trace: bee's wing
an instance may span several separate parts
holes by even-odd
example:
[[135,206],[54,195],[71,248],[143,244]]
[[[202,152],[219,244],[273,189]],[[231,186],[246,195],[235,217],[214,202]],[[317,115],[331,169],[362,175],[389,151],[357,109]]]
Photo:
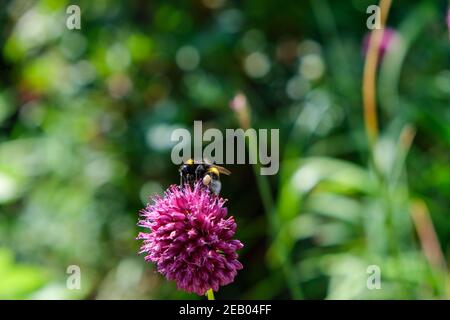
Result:
[[206,157],[204,160],[204,163],[211,166],[216,168],[219,172],[226,175],[230,175],[231,173],[230,171],[223,167],[215,164],[208,159]]
[[223,167],[216,165],[211,165],[214,167],[221,173],[226,175],[230,175],[232,173],[229,170]]

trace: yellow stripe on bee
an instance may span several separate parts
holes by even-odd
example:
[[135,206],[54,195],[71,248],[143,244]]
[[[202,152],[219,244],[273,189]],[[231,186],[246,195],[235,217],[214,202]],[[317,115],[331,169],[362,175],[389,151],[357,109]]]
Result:
[[210,167],[208,170],[208,172],[210,172],[216,174],[218,177],[219,175],[219,171],[218,169],[214,167]]
[[190,165],[194,164],[194,160],[192,159],[190,159],[186,161],[186,164]]

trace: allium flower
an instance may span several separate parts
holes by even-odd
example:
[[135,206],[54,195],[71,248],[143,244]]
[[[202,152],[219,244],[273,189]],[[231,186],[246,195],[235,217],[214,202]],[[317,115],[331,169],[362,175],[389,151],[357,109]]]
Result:
[[236,229],[236,224],[232,216],[227,218],[227,210],[224,204],[226,200],[212,193],[200,183],[191,188],[188,184],[182,188],[173,184],[165,193],[163,197],[158,196],[153,198],[153,204],[149,204],[141,213],[142,220],[138,221],[140,226],[150,229],[150,233],[140,233],[137,238],[144,240],[139,253],[146,253],[145,260],[156,263],[157,270],[169,280],[175,280],[179,289],[203,295],[210,289],[218,291],[219,287],[231,283],[242,265],[238,260],[237,250],[243,247],[241,241],[232,239]]

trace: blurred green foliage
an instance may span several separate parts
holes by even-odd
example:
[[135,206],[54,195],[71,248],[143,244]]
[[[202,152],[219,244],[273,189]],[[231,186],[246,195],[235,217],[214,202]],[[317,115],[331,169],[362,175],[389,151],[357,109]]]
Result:
[[[215,295],[220,299],[233,298],[379,299],[386,298],[425,299],[450,297],[446,265],[426,258],[438,254],[448,261],[450,238],[450,109],[450,40],[445,20],[448,2],[394,0],[387,24],[396,31],[396,39],[380,62],[378,88],[381,136],[372,150],[367,142],[363,123],[361,87],[364,58],[362,45],[366,30],[366,7],[376,2],[367,0],[337,1],[233,1],[229,0],[163,1],[97,1],[8,0],[1,11],[0,107],[0,298],[55,298],[142,299],[197,298],[177,290],[138,255],[136,218],[149,197],[178,182],[177,167],[170,162],[171,130],[181,127],[191,129],[194,120],[204,120],[204,128],[237,128],[239,124],[228,103],[238,91],[246,94],[251,108],[251,127],[281,129],[281,173],[271,177],[259,177],[249,165],[229,165],[232,175],[223,179],[223,196],[229,199],[228,209],[238,222],[237,236],[246,245],[239,256],[244,266],[234,282]],[[417,229],[430,227],[414,224],[412,200],[422,202],[429,211],[440,244],[428,247],[430,232],[419,238]],[[67,5],[78,4],[81,9],[81,30],[68,30],[65,25]],[[67,266],[79,265],[82,273],[82,290],[66,290]],[[379,265],[382,273],[382,290],[369,290],[366,285],[368,265]]]

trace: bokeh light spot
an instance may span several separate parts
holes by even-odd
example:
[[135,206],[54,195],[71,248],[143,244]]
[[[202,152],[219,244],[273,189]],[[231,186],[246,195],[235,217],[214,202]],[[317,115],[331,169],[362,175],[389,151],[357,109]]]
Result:
[[269,72],[270,68],[270,61],[268,57],[264,53],[260,52],[254,52],[246,57],[244,63],[244,67],[245,71],[250,77],[255,78],[260,78],[265,76]]

